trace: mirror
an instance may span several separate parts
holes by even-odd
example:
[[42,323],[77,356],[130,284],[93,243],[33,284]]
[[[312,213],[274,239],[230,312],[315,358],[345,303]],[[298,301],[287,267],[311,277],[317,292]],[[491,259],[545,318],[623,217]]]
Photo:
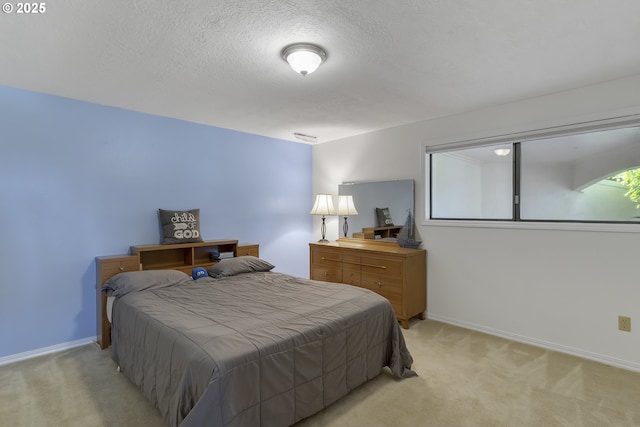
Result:
[[[401,228],[404,224],[409,210],[414,213],[414,180],[397,180],[393,181],[364,182],[344,183],[339,185],[338,195],[352,195],[355,207],[359,215],[348,216],[348,237],[365,237],[359,234],[365,228],[372,228],[378,226],[376,208],[388,208],[392,219],[393,225]],[[343,226],[345,217],[339,216],[339,237],[344,239]],[[384,236],[380,233],[375,237],[368,236],[368,238],[379,238]]]

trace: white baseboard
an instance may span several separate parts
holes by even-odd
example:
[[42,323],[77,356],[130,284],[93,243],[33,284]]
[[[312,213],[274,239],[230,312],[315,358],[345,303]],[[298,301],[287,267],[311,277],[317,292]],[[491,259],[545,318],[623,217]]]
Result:
[[55,345],[48,347],[33,350],[3,357],[0,357],[0,366],[24,360],[44,355],[58,352],[77,347],[97,342],[97,337],[89,337],[82,339]]
[[608,356],[590,352],[582,349],[573,348],[568,346],[519,335],[462,321],[444,316],[428,313],[427,316],[430,319],[481,332],[507,339],[555,351],[572,355],[604,364],[635,372],[640,372],[640,364]]

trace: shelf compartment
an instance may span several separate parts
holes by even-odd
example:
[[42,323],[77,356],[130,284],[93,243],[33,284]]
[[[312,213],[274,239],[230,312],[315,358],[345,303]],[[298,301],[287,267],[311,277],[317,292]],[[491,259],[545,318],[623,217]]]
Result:
[[211,252],[217,249],[219,253],[226,252],[233,252],[235,257],[237,254],[237,243],[233,242],[223,242],[217,243],[211,243],[205,246],[200,246],[194,247],[193,260],[193,264],[197,266],[202,266],[205,264],[212,264],[213,262],[210,257]]
[[215,263],[209,257],[209,253],[217,247],[220,252],[233,252],[235,257],[237,250],[237,240],[220,240],[180,244],[158,245],[145,245],[131,246],[130,250],[131,254],[137,256],[141,270],[160,269],[178,269],[190,273],[192,268],[196,266],[209,266]]
[[139,258],[142,270],[159,269],[172,268],[192,265],[192,254],[193,252],[191,248],[176,248],[160,251],[145,251],[139,253]]

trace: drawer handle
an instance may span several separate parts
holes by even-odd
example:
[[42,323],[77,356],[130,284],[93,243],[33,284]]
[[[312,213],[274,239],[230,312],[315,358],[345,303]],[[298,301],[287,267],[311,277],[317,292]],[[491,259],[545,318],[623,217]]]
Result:
[[349,264],[362,266],[376,268],[382,269],[386,269],[387,267],[383,265],[378,265],[368,264],[356,262],[347,261],[343,261],[344,264]]
[[[387,267],[383,265],[379,265],[367,264],[356,262],[346,261],[342,261],[342,263],[347,264],[359,265],[361,266],[377,268],[382,269],[386,269]],[[323,256],[322,258],[321,256],[321,260],[325,260],[337,262],[340,262],[340,260],[333,259],[329,258],[327,258]]]
[[124,271],[124,267],[120,266],[122,267],[119,267],[120,272],[121,271]]
[[381,288],[383,284],[381,281],[378,281],[377,284],[379,288]]
[[377,268],[382,269],[386,269],[387,267],[383,265],[364,264],[361,264],[362,266],[369,267]]

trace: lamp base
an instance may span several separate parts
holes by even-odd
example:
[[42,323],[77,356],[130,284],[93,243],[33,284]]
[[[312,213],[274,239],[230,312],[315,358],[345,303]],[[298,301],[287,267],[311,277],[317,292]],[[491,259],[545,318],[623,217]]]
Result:
[[325,239],[326,233],[326,226],[325,221],[325,217],[323,214],[322,218],[321,233],[321,239],[317,242],[320,243],[328,243],[329,241]]

